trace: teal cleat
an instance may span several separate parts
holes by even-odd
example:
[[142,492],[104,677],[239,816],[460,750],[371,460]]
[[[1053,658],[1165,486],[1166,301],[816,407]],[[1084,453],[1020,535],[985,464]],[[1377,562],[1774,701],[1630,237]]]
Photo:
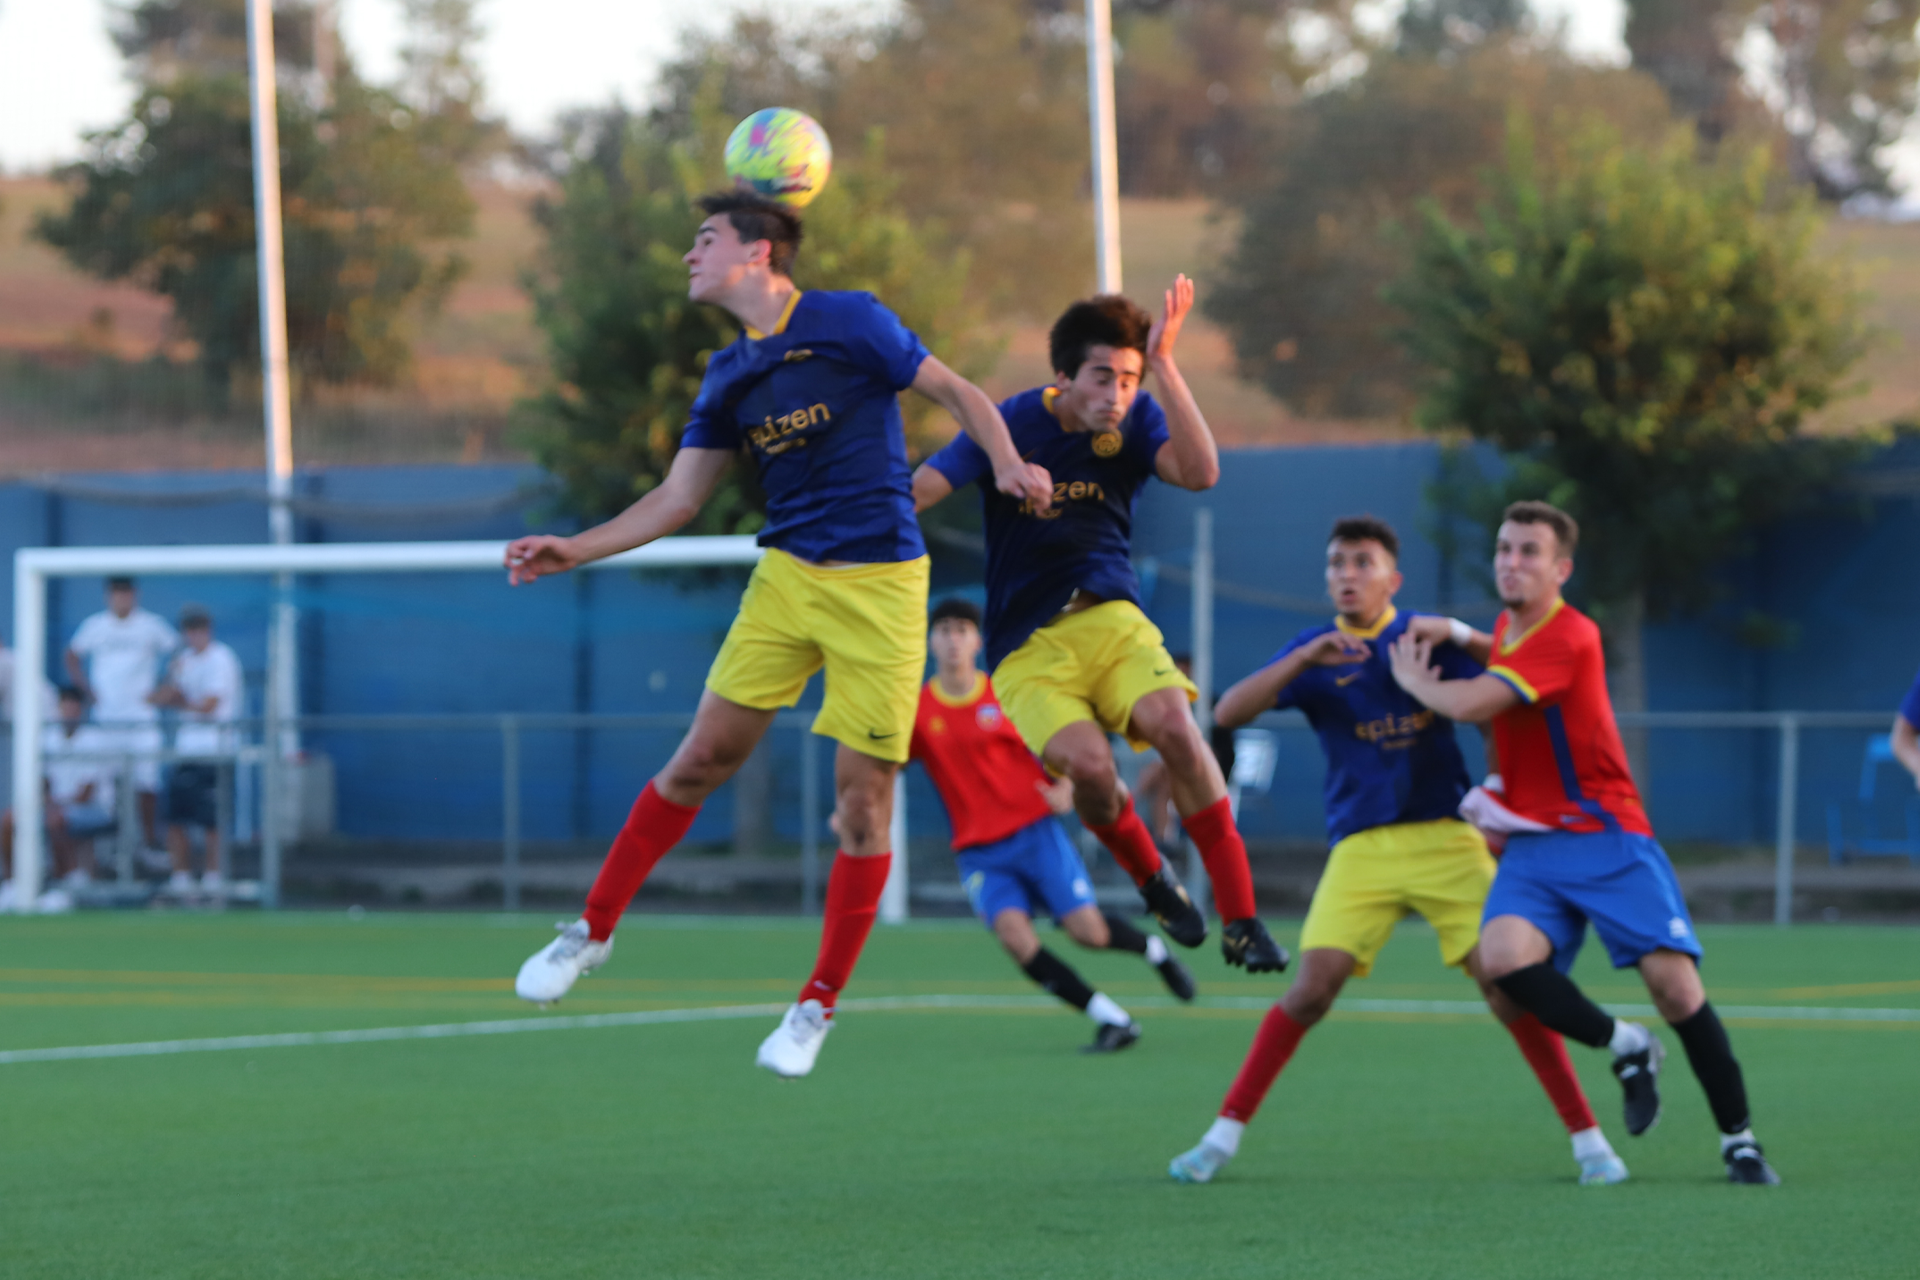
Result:
[[1193,1149],[1174,1158],[1169,1164],[1169,1174],[1176,1181],[1191,1184],[1203,1184],[1209,1182],[1231,1158],[1230,1154],[1204,1141]]
[[1580,1160],[1579,1184],[1583,1186],[1610,1185],[1627,1181],[1630,1175],[1626,1165],[1616,1154],[1610,1153]]

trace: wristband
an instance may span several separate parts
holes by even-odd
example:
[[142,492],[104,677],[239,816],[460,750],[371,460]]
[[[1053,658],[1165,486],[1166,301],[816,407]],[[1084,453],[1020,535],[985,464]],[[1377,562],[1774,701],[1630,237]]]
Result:
[[1473,635],[1473,630],[1468,624],[1457,618],[1448,618],[1451,641],[1456,645],[1464,647],[1469,643]]

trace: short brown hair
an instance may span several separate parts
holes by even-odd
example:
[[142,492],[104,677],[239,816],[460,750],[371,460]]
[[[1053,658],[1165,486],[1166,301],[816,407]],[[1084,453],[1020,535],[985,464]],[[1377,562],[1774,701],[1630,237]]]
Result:
[[1393,528],[1386,522],[1368,514],[1336,520],[1328,541],[1340,542],[1376,541],[1397,561],[1399,553],[1399,541]]
[[1086,360],[1092,346],[1105,345],[1120,349],[1133,349],[1145,354],[1147,339],[1152,327],[1152,318],[1142,307],[1122,295],[1105,294],[1073,303],[1056,321],[1049,334],[1049,354],[1053,370],[1070,378],[1075,377]]
[[1571,515],[1547,502],[1535,500],[1525,500],[1511,503],[1503,512],[1503,522],[1539,525],[1545,525],[1552,529],[1561,555],[1569,559],[1573,556],[1578,543],[1579,531],[1577,523]]
[[709,217],[725,215],[742,242],[748,244],[763,240],[770,244],[769,269],[778,275],[789,276],[804,235],[803,221],[792,209],[771,200],[744,191],[719,191],[699,197],[694,203]]

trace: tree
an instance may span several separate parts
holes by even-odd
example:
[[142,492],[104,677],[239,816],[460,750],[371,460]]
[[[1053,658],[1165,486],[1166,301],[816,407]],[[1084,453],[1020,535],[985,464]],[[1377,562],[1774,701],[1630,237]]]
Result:
[[1657,138],[1671,125],[1667,106],[1656,85],[1638,73],[1583,65],[1554,50],[1511,39],[1491,39],[1482,44],[1448,45],[1446,57],[1379,55],[1359,78],[1311,96],[1292,113],[1272,162],[1272,179],[1242,202],[1239,241],[1209,286],[1205,307],[1232,335],[1240,372],[1305,415],[1359,418],[1398,416],[1412,404],[1414,370],[1390,333],[1398,317],[1380,292],[1404,267],[1407,250],[1386,230],[1424,198],[1459,216],[1470,211],[1480,196],[1483,171],[1499,159],[1509,109],[1549,122],[1581,112],[1603,112],[1632,137]]
[[1600,122],[1581,131],[1565,162],[1548,168],[1517,115],[1503,167],[1473,217],[1453,217],[1435,201],[1425,202],[1411,234],[1412,261],[1389,295],[1409,316],[1400,338],[1425,374],[1419,419],[1430,431],[1465,432],[1498,448],[1508,465],[1504,477],[1467,485],[1470,504],[1490,529],[1509,498],[1544,498],[1570,511],[1584,526],[1576,586],[1608,634],[1620,704],[1631,711],[1646,706],[1639,631],[1646,617],[1700,610],[1718,598],[1715,571],[1750,545],[1755,531],[1814,502],[1864,451],[1862,440],[1825,437],[1811,429],[1811,417],[1849,389],[1845,379],[1869,341],[1851,279],[1815,251],[1820,219],[1808,196],[1791,194],[1766,149],[1703,162],[1691,130],[1681,129],[1657,148],[1636,148]]
[[[682,255],[702,217],[690,203],[697,192],[722,185],[716,161],[730,118],[702,112],[689,128],[706,149],[671,147],[643,121],[617,108],[574,118],[569,124],[557,197],[536,208],[547,241],[543,261],[527,283],[549,348],[552,383],[520,406],[517,415],[538,462],[561,481],[564,508],[585,521],[605,519],[657,486],[666,474],[710,354],[733,339],[736,330],[725,312],[689,302]],[[843,149],[833,181],[806,210],[806,240],[795,271],[800,287],[870,290],[883,299],[937,354],[964,374],[976,377],[994,362],[999,348],[978,307],[966,300],[967,255],[939,252],[900,209],[896,185],[877,137],[863,150]],[[704,509],[695,528],[704,532],[751,532],[760,527],[762,503],[748,468],[742,467]],[[943,438],[924,400],[906,396],[910,442],[920,454]]]

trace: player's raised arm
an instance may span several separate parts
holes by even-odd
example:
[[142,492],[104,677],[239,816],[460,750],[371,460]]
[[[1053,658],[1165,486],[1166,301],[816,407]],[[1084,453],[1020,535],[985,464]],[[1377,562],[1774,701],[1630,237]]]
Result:
[[1419,702],[1442,715],[1459,722],[1484,723],[1517,704],[1521,697],[1510,685],[1497,676],[1484,674],[1468,679],[1445,679],[1432,662],[1430,643],[1409,632],[1402,635],[1389,652],[1391,670],[1396,683]]
[[1222,694],[1214,709],[1215,724],[1225,728],[1236,728],[1249,723],[1265,711],[1272,709],[1281,692],[1310,667],[1348,665],[1364,661],[1371,652],[1366,642],[1338,630],[1332,630],[1301,645],[1239,681]]
[[662,483],[612,519],[570,537],[536,534],[510,542],[504,557],[510,584],[517,586],[649,543],[680,528],[693,518],[713,492],[733,457],[731,451],[683,446],[675,456]]
[[1155,456],[1155,472],[1164,482],[1192,491],[1208,490],[1218,482],[1220,474],[1218,450],[1212,433],[1174,358],[1174,346],[1194,300],[1194,285],[1183,273],[1165,293],[1162,312],[1150,331],[1146,353],[1148,370],[1157,377],[1170,437]]
[[1485,665],[1491,660],[1493,642],[1492,635],[1478,631],[1459,619],[1435,615],[1422,615],[1411,619],[1406,632],[1426,641],[1432,646],[1448,643],[1453,643],[1476,662]]
[[[1045,511],[1051,504],[1053,481],[1044,467],[1022,461],[996,405],[977,385],[959,376],[936,357],[928,356],[922,363],[912,385],[914,390],[944,408],[959,424],[964,432],[985,452],[992,465],[996,489],[1003,493],[1030,502],[1036,511]],[[922,503],[918,475],[914,478],[916,511],[939,500],[936,496]]]

